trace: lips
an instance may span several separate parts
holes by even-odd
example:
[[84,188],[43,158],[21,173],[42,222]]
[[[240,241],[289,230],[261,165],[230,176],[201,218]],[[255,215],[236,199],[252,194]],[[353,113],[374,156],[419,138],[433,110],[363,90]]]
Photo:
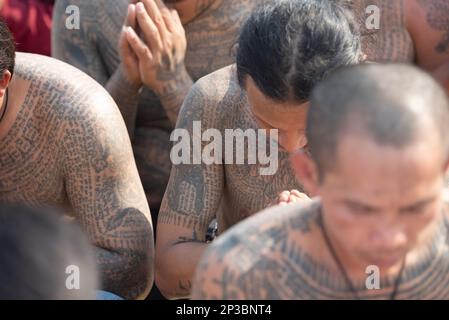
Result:
[[379,267],[391,267],[395,265],[401,261],[403,257],[403,254],[397,254],[393,255],[390,255],[386,256],[376,257],[373,259],[372,260],[374,265],[378,266]]

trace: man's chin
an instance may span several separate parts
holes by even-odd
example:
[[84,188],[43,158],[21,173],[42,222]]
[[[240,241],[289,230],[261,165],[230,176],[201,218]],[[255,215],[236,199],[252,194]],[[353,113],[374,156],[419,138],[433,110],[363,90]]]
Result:
[[379,257],[374,257],[370,259],[369,260],[371,265],[377,266],[380,269],[386,270],[394,268],[401,264],[403,260],[404,256],[403,254],[399,255],[400,254],[396,255]]

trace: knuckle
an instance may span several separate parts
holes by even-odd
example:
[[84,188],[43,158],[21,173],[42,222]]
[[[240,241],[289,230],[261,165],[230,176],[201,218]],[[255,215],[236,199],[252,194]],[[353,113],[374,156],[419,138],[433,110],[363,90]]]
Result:
[[164,46],[165,50],[164,49],[165,53],[171,54],[172,50],[171,50],[173,47],[173,41],[170,39],[166,40],[165,40]]
[[172,16],[169,10],[167,9],[162,9],[161,12],[162,17],[167,19],[171,19]]
[[148,31],[149,35],[152,37],[156,37],[158,35],[158,31],[156,27],[154,26],[149,26]]
[[154,18],[154,21],[153,21],[157,26],[161,26],[163,22],[163,18],[161,14],[156,14]]

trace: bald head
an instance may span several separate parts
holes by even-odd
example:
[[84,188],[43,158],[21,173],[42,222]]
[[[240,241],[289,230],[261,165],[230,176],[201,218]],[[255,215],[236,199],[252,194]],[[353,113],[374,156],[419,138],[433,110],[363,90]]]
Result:
[[[307,125],[307,137],[311,153],[321,173],[333,166],[337,145],[345,134],[364,134],[380,145],[392,146],[398,149],[407,147],[421,139],[432,137],[439,139],[442,152],[446,159],[449,155],[449,104],[445,92],[428,74],[412,66],[393,64],[386,65],[368,64],[340,69],[319,85],[313,91]],[[429,136],[429,132],[436,133]]]

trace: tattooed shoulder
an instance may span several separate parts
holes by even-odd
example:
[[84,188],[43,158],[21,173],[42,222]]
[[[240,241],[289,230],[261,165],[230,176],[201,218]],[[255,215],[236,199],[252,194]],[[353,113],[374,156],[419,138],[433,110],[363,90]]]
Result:
[[[119,57],[117,49],[118,41],[117,33],[120,32],[122,25],[126,15],[126,7],[128,4],[128,0],[98,0],[94,1],[76,0],[58,0],[55,5],[53,17],[52,42],[52,56],[71,64],[90,75],[101,84],[105,84],[119,63]],[[71,21],[68,12],[75,15],[74,11],[66,10],[71,7],[76,7],[79,11],[79,28],[68,28],[66,23]]]
[[[224,184],[222,165],[180,164],[173,166],[166,193],[161,207],[160,222],[167,224],[174,224],[189,228],[198,228],[199,236],[202,240],[208,226],[219,209],[220,201],[222,196]],[[211,128],[220,129],[224,113],[219,108],[220,103],[228,92],[236,88],[231,88],[232,66],[213,73],[199,80],[190,91],[185,100],[178,118],[177,129],[187,130],[193,140],[193,135],[203,133],[193,129],[196,121],[201,124],[201,131]],[[193,155],[193,144],[190,144],[190,154]]]
[[421,8],[425,10],[426,18],[428,25],[434,30],[441,33],[441,37],[438,43],[436,44],[435,51],[439,53],[448,53],[449,47],[449,15],[447,14],[449,10],[449,1],[443,0],[417,0],[418,4]]
[[235,97],[242,99],[242,91],[237,82],[234,65],[220,69],[198,80],[186,98],[180,112],[177,128],[186,128],[192,125],[192,121],[202,121],[202,129],[209,128],[215,128],[219,130],[222,118],[228,111],[232,104],[227,97],[234,97],[231,101],[235,101]]
[[304,273],[312,267],[316,268],[317,272],[322,271],[319,265],[314,262],[307,253],[307,249],[302,248],[299,244],[307,242],[306,238],[311,238],[315,230],[317,230],[319,202],[315,201],[305,208],[299,204],[269,208],[237,225],[218,238],[207,251],[200,263],[194,285],[193,297],[203,299],[278,299],[293,298],[299,287],[306,285]]

